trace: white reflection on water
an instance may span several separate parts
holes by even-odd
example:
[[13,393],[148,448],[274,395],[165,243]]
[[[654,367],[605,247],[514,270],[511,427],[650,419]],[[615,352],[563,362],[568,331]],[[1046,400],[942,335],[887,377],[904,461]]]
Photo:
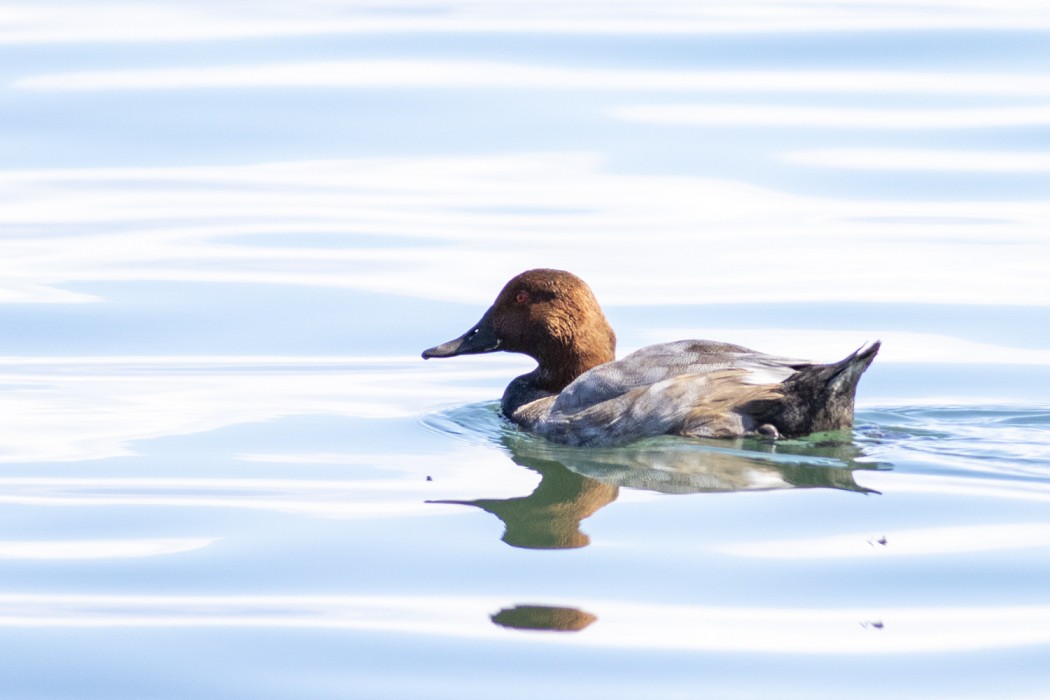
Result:
[[[587,278],[605,304],[768,302],[773,289],[778,301],[845,301],[974,304],[1044,304],[1050,297],[1050,281],[1042,262],[1050,258],[1047,206],[1043,201],[854,201],[793,195],[730,181],[695,177],[609,173],[594,154],[539,153],[483,157],[373,159],[284,163],[231,167],[24,170],[3,172],[0,223],[10,228],[0,245],[0,301],[73,302],[92,298],[62,287],[84,281],[246,282],[338,287],[486,304],[510,275],[528,267],[554,266],[572,269]],[[345,247],[273,244],[268,235],[306,231],[344,236]],[[975,273],[995,269],[995,285],[974,284]],[[398,237],[385,244],[361,246],[361,235]],[[756,250],[777,265],[756,265]],[[448,275],[449,269],[472,269],[472,275]],[[599,261],[595,255],[595,239],[604,242]]]
[[[456,509],[437,507],[424,501],[435,492],[416,481],[389,479],[325,480],[303,480],[180,478],[50,478],[0,478],[0,504],[27,506],[119,507],[138,506],[238,509],[269,511],[330,518],[365,518],[427,516],[459,513]],[[457,485],[455,478],[442,477],[442,493],[477,489],[479,481],[485,487],[494,485],[492,479],[472,478]],[[497,483],[500,493],[533,486],[536,480],[523,473]],[[141,543],[142,548],[175,546],[169,540],[159,544]],[[23,547],[12,543],[12,553],[32,550],[32,543]],[[478,466],[465,462],[461,468],[476,472]],[[0,557],[5,556],[4,543],[0,543]],[[125,546],[132,552],[138,544],[130,543]],[[54,551],[58,552],[62,545],[55,545]]]
[[96,2],[87,5],[43,2],[12,4],[4,11],[10,21],[0,33],[0,43],[179,41],[390,32],[513,33],[694,34],[764,32],[864,31],[903,29],[1035,29],[1050,26],[1042,4],[1025,0],[938,0],[919,3],[888,3],[869,0],[845,0],[833,3],[775,3],[757,0],[726,2],[684,3],[671,0],[608,0],[599,4],[582,0],[503,0],[497,3],[481,3],[468,0],[414,0],[410,3],[381,0],[343,0],[309,3],[254,2],[248,14],[241,3],[184,0],[178,3],[137,4]]
[[700,105],[676,105],[642,105],[619,108],[613,111],[615,117],[632,121],[661,125],[731,125],[739,127],[764,126],[834,129],[907,130],[938,129],[962,129],[1042,125],[1050,123],[1050,107],[1041,106],[1029,107],[949,109],[878,109],[792,107],[765,104],[749,105],[704,104]]
[[970,172],[1035,173],[1050,171],[1050,153],[987,151],[974,151],[903,149],[829,149],[794,151],[782,154],[781,159],[787,162],[830,168],[876,170]]
[[984,650],[1050,643],[1050,606],[1008,606],[920,608],[766,608],[644,604],[625,601],[590,600],[581,605],[597,617],[597,621],[576,635],[542,635],[508,632],[489,623],[484,610],[496,611],[508,601],[487,597],[417,596],[156,596],[4,594],[0,596],[0,627],[216,627],[369,630],[469,638],[506,639],[508,633],[523,641],[607,647],[745,652],[855,654]]
[[967,496],[982,499],[992,498],[1038,502],[1050,502],[1050,483],[1028,480],[1012,480],[994,476],[987,478],[981,478],[974,476],[947,476],[932,474],[909,473],[906,478],[891,476],[886,472],[872,472],[863,473],[863,478],[858,480],[863,486],[883,492],[933,494],[951,496]]
[[1050,547],[1050,523],[1025,523],[1021,524],[987,524],[976,526],[938,527],[909,530],[888,531],[875,536],[859,534],[839,535],[828,537],[718,545],[715,550],[738,556],[777,559],[806,559],[928,555]]
[[371,418],[389,418],[415,416],[421,403],[462,403],[490,398],[492,391],[475,388],[472,384],[492,372],[500,377],[511,376],[513,362],[495,364],[503,369],[489,371],[412,361],[365,358],[156,358],[4,358],[0,371],[0,411],[5,417],[5,430],[0,439],[0,462],[95,459],[135,453],[129,443],[166,436],[205,432],[229,425],[260,422],[283,416],[318,415]]
[[[366,518],[459,514],[461,510],[425,503],[436,494],[436,487],[420,480],[393,479],[332,480],[112,478],[19,478],[0,478],[0,504],[15,506],[119,507],[210,508],[280,512],[317,517]],[[41,544],[36,551],[37,543],[0,543],[0,558],[30,557],[31,552],[37,551],[41,558],[60,558],[91,558],[106,556],[137,556],[185,551],[210,544],[211,540],[122,540],[118,542]],[[486,475],[483,468],[492,466],[490,454],[471,460],[468,455],[458,454],[455,466],[442,472],[440,494],[473,494],[482,489],[501,495],[515,495],[536,486],[534,476],[525,471]],[[401,462],[409,461],[417,467],[426,460],[402,455]],[[450,459],[445,455],[437,464],[445,465]]]
[[[274,64],[71,72],[25,76],[11,83],[14,89],[41,91],[175,90],[195,88],[265,87],[354,87],[506,89],[512,88],[599,91],[710,91],[720,93],[821,93],[844,94],[868,93],[1032,97],[1050,96],[1050,86],[1044,76],[1024,74],[903,72],[855,70],[821,71],[701,71],[580,68],[481,61],[356,60]],[[619,118],[666,123],[732,123],[724,105],[674,105],[620,107],[613,112]],[[968,127],[1032,122],[1003,119],[1012,114],[1032,114],[1038,124],[1046,121],[1048,107],[1038,106],[1001,111],[991,110],[985,118],[968,124],[964,117],[957,126]],[[731,109],[774,123],[782,113],[786,124],[798,120],[792,109],[762,105],[747,107],[740,105]],[[888,110],[860,113],[882,115],[884,124],[877,119],[864,121],[863,125],[894,129],[893,120],[909,113]],[[938,125],[954,126],[948,115],[968,113],[966,109],[934,111]],[[833,113],[847,127],[855,126],[846,115]],[[825,126],[818,110],[814,125]]]
[[17,541],[9,540],[0,542],[0,559],[63,560],[101,559],[139,557],[174,554],[201,549],[215,542],[215,538],[168,539],[82,540],[42,541],[35,540]]

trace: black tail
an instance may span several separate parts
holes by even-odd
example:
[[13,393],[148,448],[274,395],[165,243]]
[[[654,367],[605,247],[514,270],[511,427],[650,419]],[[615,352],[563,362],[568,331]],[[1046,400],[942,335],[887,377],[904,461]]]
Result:
[[852,426],[856,388],[861,376],[873,361],[881,346],[880,340],[863,347],[841,361],[825,365],[812,365],[801,368],[783,383],[784,398],[769,416],[769,422],[776,426],[783,437],[796,437],[811,433],[845,429]]
[[876,341],[865,348],[863,347],[841,361],[827,366],[834,369],[828,382],[828,386],[838,393],[846,390],[851,395],[855,394],[857,384],[862,374],[871,364],[881,347],[881,341]]

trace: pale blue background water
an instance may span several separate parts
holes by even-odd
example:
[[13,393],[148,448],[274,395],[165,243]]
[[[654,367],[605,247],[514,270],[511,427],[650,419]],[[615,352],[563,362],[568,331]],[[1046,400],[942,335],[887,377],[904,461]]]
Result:
[[[15,698],[461,698],[466,697],[1045,698],[1050,680],[1050,276],[1050,11],[1025,2],[906,4],[476,3],[422,0],[412,3],[5,3],[0,14],[0,589],[0,696]],[[423,363],[418,351],[465,331],[509,276],[536,265],[569,268],[590,281],[618,332],[621,353],[648,343],[697,335],[830,361],[877,337],[885,347],[860,386],[857,428],[847,442],[719,443],[661,440],[617,451],[562,450],[518,434],[498,419],[492,402],[528,360],[493,356]]]

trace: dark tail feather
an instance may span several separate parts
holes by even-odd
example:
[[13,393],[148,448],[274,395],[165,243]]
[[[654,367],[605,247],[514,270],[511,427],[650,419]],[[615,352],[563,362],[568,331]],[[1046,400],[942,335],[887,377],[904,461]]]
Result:
[[829,388],[836,392],[848,389],[852,395],[855,391],[861,375],[871,364],[881,347],[881,341],[877,340],[865,348],[861,348],[843,360],[828,366],[834,370],[827,381]]
[[825,365],[813,365],[801,368],[783,383],[784,398],[771,418],[781,435],[788,437],[796,437],[811,433],[845,429],[852,426],[855,394],[860,377],[873,361],[881,346],[881,342],[877,341],[861,348],[841,361]]

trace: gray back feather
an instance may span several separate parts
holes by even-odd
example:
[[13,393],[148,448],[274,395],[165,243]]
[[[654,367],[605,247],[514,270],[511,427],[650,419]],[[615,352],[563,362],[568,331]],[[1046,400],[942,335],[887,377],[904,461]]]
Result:
[[751,385],[779,384],[801,367],[812,364],[804,360],[776,357],[731,344],[700,340],[683,340],[645,347],[619,360],[593,368],[579,377],[562,391],[554,401],[552,409],[556,413],[571,414],[623,395],[637,388],[650,386],[682,375],[702,376],[728,369],[742,370],[738,382]]

